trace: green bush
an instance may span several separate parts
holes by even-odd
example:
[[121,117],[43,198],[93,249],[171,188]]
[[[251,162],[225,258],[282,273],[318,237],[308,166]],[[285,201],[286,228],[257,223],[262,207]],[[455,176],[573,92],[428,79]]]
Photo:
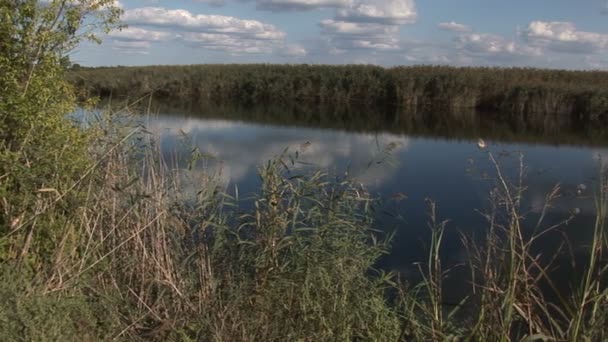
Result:
[[[35,258],[43,253],[47,259],[49,251],[46,246],[58,243],[58,229],[69,220],[69,215],[63,215],[71,211],[69,190],[84,174],[90,162],[87,156],[87,136],[68,121],[66,115],[75,109],[76,102],[72,87],[64,80],[64,68],[65,54],[83,39],[95,39],[91,31],[79,32],[85,16],[92,17],[98,29],[109,29],[116,24],[119,12],[118,8],[106,7],[113,1],[81,0],[68,6],[64,1],[55,1],[45,4],[32,0],[0,0],[0,199],[0,261],[19,257],[26,257],[31,251]],[[52,218],[46,215],[48,208],[56,206],[60,207],[51,215],[65,216]]]
[[119,329],[120,320],[115,314],[114,308],[109,307],[107,302],[90,295],[85,295],[78,290],[55,292],[45,292],[43,288],[31,284],[29,278],[16,269],[11,269],[5,265],[0,269],[2,274],[0,278],[0,338],[5,341],[96,341],[110,339]]

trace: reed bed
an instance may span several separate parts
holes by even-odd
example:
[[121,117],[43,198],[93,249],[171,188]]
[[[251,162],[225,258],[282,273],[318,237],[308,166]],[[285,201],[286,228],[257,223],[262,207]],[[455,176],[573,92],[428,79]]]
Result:
[[[211,176],[180,169],[160,156],[157,140],[142,127],[114,127],[106,120],[99,128],[103,133],[91,151],[97,160],[90,173],[69,190],[79,201],[73,204],[57,238],[47,242],[44,236],[11,240],[10,250],[24,250],[24,241],[31,246],[50,243],[54,245],[48,262],[25,262],[31,252],[24,252],[4,262],[3,283],[16,302],[5,302],[2,330],[8,339],[46,339],[39,329],[52,324],[58,335],[48,335],[48,339],[74,340],[86,332],[93,340],[97,338],[125,340],[191,340],[242,341],[291,339],[350,340],[358,338],[377,340],[395,339],[398,329],[397,315],[384,304],[385,278],[367,276],[376,258],[386,250],[386,244],[374,240],[369,212],[372,201],[364,190],[347,181],[335,185],[321,172],[297,176],[277,159],[259,170],[265,182],[252,212],[240,213],[234,209],[236,200],[223,193]],[[33,214],[10,232],[13,237],[20,236],[20,229],[38,220],[64,216],[54,193],[37,201]],[[25,305],[28,312],[12,314],[10,308]],[[45,325],[30,324],[31,315],[45,320]],[[65,312],[63,317],[54,317],[50,312]],[[10,279],[16,274],[29,274],[16,280]],[[63,307],[73,297],[76,305]],[[197,191],[184,191],[194,185]],[[41,315],[28,310],[40,310]]]
[[152,93],[156,99],[166,99],[182,102],[228,104],[284,104],[289,103],[340,106],[347,104],[385,108],[429,108],[444,110],[471,108],[489,111],[498,111],[507,116],[525,116],[541,121],[546,118],[569,118],[575,122],[590,123],[606,123],[608,111],[607,73],[600,71],[572,71],[523,68],[460,68],[441,66],[426,66],[383,68],[378,66],[350,65],[337,66],[327,65],[189,65],[181,66],[115,67],[81,68],[72,69],[69,75],[71,81],[85,96],[95,96],[121,98],[134,98]]

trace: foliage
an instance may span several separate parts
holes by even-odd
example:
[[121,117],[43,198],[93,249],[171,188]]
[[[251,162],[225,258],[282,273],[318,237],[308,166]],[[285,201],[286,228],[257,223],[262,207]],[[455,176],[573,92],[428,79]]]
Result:
[[104,307],[100,301],[95,301],[92,296],[87,296],[78,290],[53,293],[45,293],[38,288],[31,285],[29,278],[21,272],[4,264],[1,269],[0,288],[0,335],[4,341],[94,341],[110,338],[107,334],[120,327],[118,318],[114,316],[111,308]]
[[[0,205],[0,233],[2,237],[0,244],[0,260],[20,258],[28,259],[29,250],[34,250],[33,257],[57,242],[57,230],[67,223],[70,197],[66,193],[71,185],[78,180],[88,165],[86,135],[67,120],[66,114],[75,109],[75,98],[71,86],[64,80],[61,62],[73,47],[83,39],[94,40],[98,30],[108,30],[117,24],[119,9],[110,5],[115,2],[108,0],[50,1],[46,3],[30,0],[1,0],[0,6],[0,196],[4,199]],[[50,205],[58,205],[65,213],[55,216],[60,210],[47,217],[46,208]],[[34,213],[42,218],[33,218]]]

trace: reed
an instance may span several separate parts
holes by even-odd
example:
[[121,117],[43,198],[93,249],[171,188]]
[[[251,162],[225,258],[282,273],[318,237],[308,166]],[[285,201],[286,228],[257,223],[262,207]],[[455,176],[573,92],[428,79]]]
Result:
[[422,108],[438,110],[473,108],[488,111],[499,111],[504,115],[541,120],[547,118],[569,119],[584,123],[606,123],[608,112],[607,73],[599,71],[571,71],[522,68],[460,68],[440,66],[424,66],[385,68],[375,66],[345,65],[190,65],[184,66],[115,67],[79,68],[71,71],[69,78],[85,97],[95,96],[121,98],[134,98],[153,93],[155,98],[182,102],[257,105],[280,104],[298,104],[340,106],[347,104],[385,108]]
[[[441,257],[442,240],[449,223],[440,219],[438,207],[429,201],[429,225],[432,232],[428,259],[420,263],[421,283],[401,284],[395,275],[374,268],[379,258],[390,250],[390,239],[375,228],[374,215],[377,201],[352,179],[340,179],[300,164],[297,157],[306,151],[279,156],[260,167],[262,185],[251,209],[240,208],[239,200],[225,193],[211,171],[204,168],[206,156],[193,149],[192,160],[181,164],[160,154],[160,140],[141,126],[127,124],[118,112],[109,116],[101,115],[88,125],[95,139],[89,151],[95,161],[79,179],[62,187],[63,193],[42,192],[33,207],[1,242],[10,250],[23,251],[25,242],[30,246],[50,243],[46,235],[30,234],[31,229],[53,221],[58,235],[46,249],[30,248],[2,261],[0,328],[7,339],[42,339],[47,329],[49,339],[75,340],[84,335],[87,339],[150,340],[278,341],[283,340],[436,340],[603,340],[608,312],[605,220],[607,188],[605,171],[597,188],[597,219],[583,277],[572,299],[564,295],[557,301],[546,299],[546,284],[551,285],[552,260],[542,259],[535,249],[535,242],[568,223],[569,216],[561,223],[546,225],[542,214],[532,226],[520,207],[525,194],[524,161],[520,159],[519,173],[510,179],[500,162],[488,153],[488,164],[494,167],[493,189],[488,201],[486,237],[479,242],[463,236],[469,251],[470,295],[451,308],[444,304],[443,287],[451,272],[463,271],[444,267]],[[560,192],[558,187],[546,197],[545,213]]]
[[402,317],[407,323],[408,339],[413,340],[430,340],[434,341],[455,340],[530,341],[587,341],[602,340],[606,338],[606,330],[599,326],[606,323],[608,300],[606,286],[608,271],[605,255],[607,247],[605,233],[605,193],[606,170],[602,171],[601,179],[599,183],[596,205],[597,218],[593,235],[585,255],[585,262],[579,272],[585,272],[580,284],[574,286],[574,297],[556,282],[553,273],[558,256],[570,255],[561,248],[544,252],[550,256],[545,256],[534,247],[537,242],[567,226],[575,214],[571,215],[556,223],[544,223],[553,202],[562,194],[558,185],[546,196],[544,206],[533,221],[528,218],[521,206],[525,191],[523,155],[519,158],[519,174],[513,179],[506,177],[502,165],[488,152],[489,162],[495,167],[495,178],[489,198],[489,210],[482,212],[489,225],[485,237],[481,242],[469,236],[463,236],[462,240],[470,255],[465,265],[469,270],[470,294],[454,307],[442,306],[442,288],[452,272],[463,272],[463,268],[446,270],[441,269],[440,248],[447,221],[438,221],[436,204],[430,203],[430,225],[432,233],[428,262],[420,269],[423,275],[423,283],[414,287],[410,295],[402,289],[401,298]]
[[[348,340],[359,338],[378,340],[394,339],[398,331],[398,318],[385,302],[386,278],[368,275],[378,256],[386,251],[386,243],[375,241],[369,212],[372,200],[364,190],[346,180],[336,185],[322,172],[311,173],[284,168],[287,163],[278,158],[259,171],[265,182],[252,212],[240,213],[234,209],[235,200],[222,192],[211,175],[180,168],[159,154],[159,141],[139,126],[129,130],[106,121],[101,123],[104,133],[90,151],[97,159],[93,171],[70,189],[81,199],[71,209],[70,219],[62,226],[60,242],[53,248],[51,261],[29,265],[35,270],[22,280],[36,298],[42,298],[46,310],[70,310],[50,300],[57,297],[58,303],[74,295],[87,314],[84,326],[66,332],[66,339],[74,338],[85,326],[112,327],[89,334],[129,340],[165,339],[174,340],[277,340],[315,337],[322,340]],[[60,216],[60,201],[39,202],[36,212],[46,211],[45,215],[25,218],[24,228],[39,219]],[[28,316],[7,317],[9,325],[2,327],[8,336],[18,336],[20,326],[26,325]],[[10,275],[22,272],[23,256],[5,261],[7,272],[3,281],[10,285]],[[35,325],[24,334],[26,339],[40,335]],[[44,244],[44,237],[34,236],[31,245]],[[196,191],[187,191],[185,184],[198,187]],[[48,324],[60,324],[47,317]],[[35,309],[38,302],[26,303]]]

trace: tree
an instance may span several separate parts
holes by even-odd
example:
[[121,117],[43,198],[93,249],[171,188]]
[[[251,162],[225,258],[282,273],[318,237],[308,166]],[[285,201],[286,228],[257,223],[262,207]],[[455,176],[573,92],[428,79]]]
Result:
[[[74,110],[76,103],[73,89],[64,79],[62,62],[81,41],[86,40],[99,42],[98,35],[118,27],[121,10],[113,0],[0,0],[0,260],[10,256],[16,245],[22,242],[19,255],[26,254],[33,237],[40,233],[52,236],[52,229],[39,224],[35,229],[31,224],[24,228],[23,223],[35,210],[41,199],[40,190],[51,188],[58,192],[73,182],[87,165],[86,136],[67,120],[66,115]],[[17,243],[7,245],[7,234]],[[27,236],[19,238],[22,231]]]

